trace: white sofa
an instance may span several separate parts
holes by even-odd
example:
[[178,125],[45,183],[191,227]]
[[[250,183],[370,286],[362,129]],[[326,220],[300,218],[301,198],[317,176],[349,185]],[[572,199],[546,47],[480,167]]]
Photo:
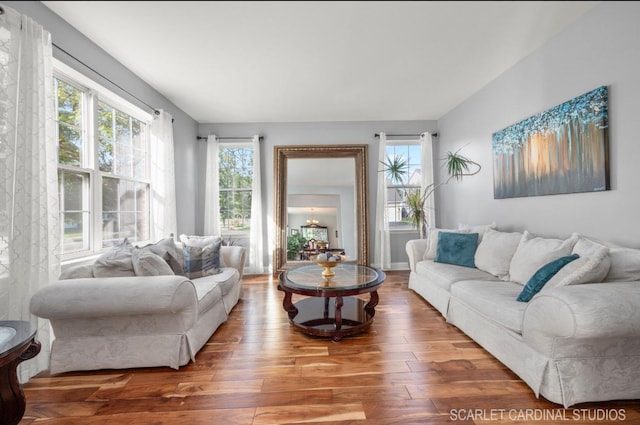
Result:
[[221,246],[220,253],[222,266],[220,273],[192,279],[179,275],[89,277],[58,280],[39,290],[31,299],[30,310],[35,315],[50,320],[55,339],[52,343],[50,373],[55,374],[69,371],[167,366],[176,369],[192,360],[221,324],[226,321],[231,310],[242,296],[242,277],[245,260],[245,249],[240,246]]
[[[504,232],[480,227],[474,267],[437,262],[432,258],[436,235],[444,229],[435,229],[428,239],[412,240],[406,246],[410,267],[409,287],[436,308],[448,322],[456,326],[519,376],[538,395],[567,408],[576,403],[640,398],[640,275],[640,250],[601,244],[590,245],[591,240],[575,234],[565,240],[535,237],[528,232]],[[521,302],[516,299],[523,289],[523,277],[538,269],[543,262],[540,250],[527,252],[522,245],[535,239],[539,243],[557,248],[556,257],[580,251],[580,263],[577,259],[573,268],[565,266],[528,302]],[[513,274],[521,276],[516,283]]]

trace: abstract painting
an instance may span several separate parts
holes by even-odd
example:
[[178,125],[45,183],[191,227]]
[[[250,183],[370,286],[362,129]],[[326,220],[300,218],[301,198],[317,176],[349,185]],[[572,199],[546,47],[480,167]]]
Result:
[[494,177],[494,198],[496,199],[609,190],[608,107],[608,90],[605,85],[492,134]]

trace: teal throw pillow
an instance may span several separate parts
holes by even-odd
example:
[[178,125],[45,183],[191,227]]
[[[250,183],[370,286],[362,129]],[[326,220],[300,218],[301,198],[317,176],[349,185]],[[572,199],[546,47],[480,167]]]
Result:
[[438,234],[438,240],[434,262],[452,264],[466,267],[475,268],[474,258],[478,241],[479,233],[466,233],[444,232],[440,231]]
[[573,254],[569,256],[565,256],[550,262],[538,269],[528,281],[524,288],[518,296],[517,301],[526,302],[530,301],[534,295],[538,293],[551,278],[566,265],[579,258],[579,254]]

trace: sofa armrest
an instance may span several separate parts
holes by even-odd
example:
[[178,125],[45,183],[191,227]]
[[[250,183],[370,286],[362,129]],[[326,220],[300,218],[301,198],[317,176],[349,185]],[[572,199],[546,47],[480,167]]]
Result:
[[54,281],[37,291],[30,300],[30,312],[36,316],[48,319],[72,319],[124,315],[165,314],[174,314],[179,312],[196,317],[197,313],[197,295],[193,283],[185,277],[176,275],[158,276],[115,277],[103,278],[86,278]]
[[231,267],[237,269],[240,274],[240,279],[242,279],[246,258],[246,251],[245,247],[232,245],[233,246],[222,246],[220,250],[220,254],[222,258],[224,263],[227,267]]
[[414,272],[416,271],[416,264],[423,259],[424,254],[428,247],[428,239],[415,239],[413,240],[409,240],[406,244],[406,251],[408,256],[409,262],[410,270]]
[[542,292],[535,296],[526,308],[523,321],[523,337],[526,341],[535,343],[539,339],[558,338],[589,339],[612,338],[640,338],[640,282],[622,282],[618,283],[604,283],[573,285]]

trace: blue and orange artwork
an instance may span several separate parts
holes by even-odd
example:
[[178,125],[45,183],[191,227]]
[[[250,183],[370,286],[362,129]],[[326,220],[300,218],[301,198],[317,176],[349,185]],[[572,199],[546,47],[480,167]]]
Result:
[[608,90],[605,85],[494,133],[492,137],[494,172],[494,198],[498,199],[609,190],[608,101]]

